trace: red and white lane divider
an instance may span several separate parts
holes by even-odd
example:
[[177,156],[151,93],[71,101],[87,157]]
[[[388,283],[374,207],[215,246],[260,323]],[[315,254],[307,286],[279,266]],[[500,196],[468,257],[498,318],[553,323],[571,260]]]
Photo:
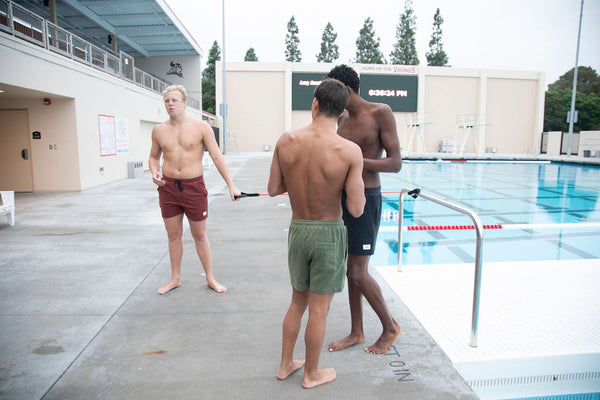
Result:
[[[540,229],[565,229],[576,228],[580,229],[585,228],[600,228],[600,223],[595,223],[559,223],[537,224],[494,224],[482,225],[483,229],[523,230]],[[428,231],[451,230],[471,230],[476,229],[474,225],[426,225],[422,226],[404,226],[402,231]],[[398,226],[380,226],[379,232],[398,232]]]

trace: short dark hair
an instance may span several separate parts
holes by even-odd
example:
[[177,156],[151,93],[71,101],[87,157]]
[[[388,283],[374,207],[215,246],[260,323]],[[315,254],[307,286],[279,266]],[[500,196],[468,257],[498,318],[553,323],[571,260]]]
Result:
[[349,87],[357,94],[359,93],[360,79],[356,71],[352,68],[344,64],[342,64],[333,68],[327,75],[327,77],[333,78],[338,80]]
[[346,105],[349,95],[346,86],[341,82],[335,79],[329,78],[325,78],[317,87],[315,90],[314,95],[318,102],[318,112],[330,117],[338,117],[343,111]]

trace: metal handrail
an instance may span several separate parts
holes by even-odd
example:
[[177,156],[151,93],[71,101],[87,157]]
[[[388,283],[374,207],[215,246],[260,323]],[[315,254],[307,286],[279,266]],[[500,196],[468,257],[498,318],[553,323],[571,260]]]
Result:
[[398,237],[398,271],[402,271],[402,229],[404,209],[403,204],[403,196],[406,192],[414,198],[421,197],[436,203],[467,215],[471,218],[475,227],[477,237],[476,242],[475,274],[474,281],[471,334],[469,346],[473,347],[477,347],[478,343],[478,330],[480,299],[481,279],[482,265],[483,243],[484,236],[483,233],[483,226],[477,214],[473,211],[438,198],[424,194],[418,189],[411,190],[406,188],[401,191],[399,196]]

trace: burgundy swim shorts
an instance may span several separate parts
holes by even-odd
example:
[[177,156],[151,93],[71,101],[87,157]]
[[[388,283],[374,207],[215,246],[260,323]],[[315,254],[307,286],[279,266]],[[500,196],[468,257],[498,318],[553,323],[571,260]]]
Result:
[[207,198],[208,193],[204,181],[203,176],[189,179],[174,179],[163,176],[162,180],[166,181],[165,185],[158,187],[159,197],[159,202],[163,218],[171,218],[184,212],[188,219],[194,221],[204,221],[208,216],[208,203]]

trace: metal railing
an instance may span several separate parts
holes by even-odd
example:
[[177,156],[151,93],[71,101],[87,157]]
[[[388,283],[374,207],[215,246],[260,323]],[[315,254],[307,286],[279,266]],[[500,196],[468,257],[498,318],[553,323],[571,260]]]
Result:
[[[43,18],[30,12],[26,9],[9,1],[6,7],[8,11],[6,17],[6,26],[10,27],[14,36],[28,41],[37,44],[43,43],[45,36],[45,26]],[[2,5],[2,9],[6,8]]]
[[[92,44],[45,19],[16,4],[9,0],[0,0],[0,30],[56,53],[125,80],[152,91],[161,94],[170,83],[145,72],[135,67],[134,58],[123,52],[116,56]],[[188,106],[201,111],[200,101],[188,97]]]
[[402,271],[402,244],[403,218],[404,210],[403,203],[404,199],[403,195],[406,193],[414,198],[421,197],[436,203],[467,215],[472,219],[476,232],[476,246],[475,269],[473,297],[471,335],[469,345],[476,348],[478,344],[478,331],[480,298],[483,249],[483,226],[477,214],[473,211],[438,198],[424,194],[418,189],[411,190],[405,188],[399,193],[398,224],[398,270]]

